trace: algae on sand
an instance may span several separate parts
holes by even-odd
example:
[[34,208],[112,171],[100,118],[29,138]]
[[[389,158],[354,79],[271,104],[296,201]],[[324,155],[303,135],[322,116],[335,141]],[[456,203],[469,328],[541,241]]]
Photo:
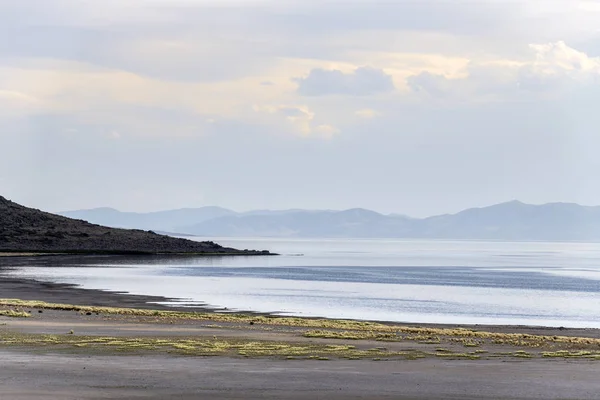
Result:
[[[98,307],[48,303],[39,301],[24,301],[16,299],[0,299],[0,306],[15,309],[47,309],[73,311],[109,315],[148,317],[150,323],[170,323],[178,321],[203,321],[217,323],[230,323],[236,325],[272,326],[309,329],[297,333],[305,338],[351,340],[372,340],[386,342],[396,342],[411,341],[424,345],[435,345],[438,349],[443,340],[444,345],[460,344],[464,347],[475,347],[491,345],[524,348],[537,348],[546,352],[545,357],[577,357],[577,351],[594,351],[588,358],[595,358],[600,345],[600,338],[533,335],[532,334],[479,331],[461,328],[416,327],[363,321],[273,316],[227,313],[205,312],[189,312],[107,307]],[[272,348],[262,350],[263,353],[296,356]],[[246,355],[262,353],[247,348],[237,349]],[[361,357],[357,350],[348,350],[350,358]],[[179,351],[186,350],[187,343],[179,343],[179,347],[173,349]],[[570,353],[557,353],[566,350]],[[30,316],[25,313],[19,316]],[[516,357],[527,358],[523,355]]]
[[22,334],[0,331],[0,346],[14,346],[52,348],[53,350],[64,349],[86,349],[90,351],[126,352],[147,351],[159,351],[189,356],[213,356],[222,355],[250,357],[273,357],[285,359],[313,359],[324,360],[334,358],[359,359],[370,358],[374,356],[390,358],[404,358],[409,359],[421,356],[421,352],[410,351],[406,352],[396,352],[380,350],[374,351],[368,351],[360,350],[350,345],[330,345],[236,339],[209,339],[205,337],[176,338],[130,337],[107,337],[63,335]]
[[0,316],[15,318],[27,318],[31,316],[32,315],[24,311],[7,309],[9,310],[0,310]]

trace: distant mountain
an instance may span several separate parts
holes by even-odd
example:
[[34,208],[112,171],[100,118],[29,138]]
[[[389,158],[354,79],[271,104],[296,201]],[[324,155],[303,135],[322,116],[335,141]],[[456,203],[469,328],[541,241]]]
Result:
[[454,215],[449,215],[427,218],[419,228],[420,237],[471,239],[531,240],[570,241],[600,241],[600,207],[589,207],[568,203],[553,203],[542,205],[530,205],[517,201],[513,201],[488,207],[469,209]]
[[111,228],[65,217],[22,206],[0,196],[0,252],[48,252],[71,253],[139,253],[147,254],[168,253],[221,254],[241,255],[262,254],[266,252],[242,251],[224,247],[212,242],[200,242],[160,235],[153,232],[138,230],[131,230]]
[[[386,215],[363,209],[354,209],[342,211],[322,210],[317,211],[301,210],[270,211],[264,210],[240,213],[216,207],[169,211],[145,214],[121,213],[113,210],[102,212],[91,210],[96,222],[115,226],[119,223],[127,226],[204,236],[243,237],[259,236],[269,237],[392,238],[490,240],[540,241],[600,241],[600,207],[590,207],[566,203],[554,203],[542,205],[531,205],[516,201],[486,207],[469,209],[458,213],[419,219],[396,214]],[[82,217],[86,211],[79,211],[78,217]],[[106,215],[113,219],[101,219],[102,215]]]
[[262,214],[229,216],[208,220],[198,224],[180,227],[178,231],[195,234],[201,236],[246,236],[307,237],[395,237],[400,234],[407,231],[407,223],[411,220],[400,217],[389,217],[366,209],[352,209],[344,211],[293,211],[282,214]]
[[192,223],[198,223],[215,218],[237,214],[233,211],[218,207],[204,207],[200,208],[192,208],[146,213],[121,212],[112,208],[99,208],[87,210],[67,211],[58,214],[71,218],[79,219],[87,221],[91,223],[100,224],[112,227],[134,229],[155,230],[167,232],[175,232],[178,227]]

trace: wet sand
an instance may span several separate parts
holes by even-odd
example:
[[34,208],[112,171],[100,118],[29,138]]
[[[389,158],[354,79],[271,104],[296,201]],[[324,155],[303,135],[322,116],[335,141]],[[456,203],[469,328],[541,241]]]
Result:
[[123,293],[111,292],[96,290],[81,289],[73,285],[37,281],[30,279],[8,278],[0,275],[0,298],[9,298],[25,300],[36,300],[57,303],[74,304],[96,306],[124,307],[139,308],[166,309],[172,309],[155,303],[172,300],[163,297],[147,296],[140,296]]
[[[73,304],[82,305],[167,310],[194,311],[216,311],[209,306],[187,307],[165,306],[157,303],[173,301],[177,299],[154,296],[133,295],[125,293],[79,288],[74,285],[45,282],[28,279],[13,278],[0,275],[0,298],[5,298],[27,300],[36,300],[54,303]],[[428,327],[451,328],[486,329],[495,332],[513,333],[512,332],[542,335],[580,336],[600,338],[600,329],[549,327],[501,325],[475,325],[453,324],[412,324],[408,322],[403,325]],[[260,314],[258,313],[246,313],[250,314]]]
[[436,362],[422,361],[395,363],[341,361],[329,362],[310,361],[302,362],[216,358],[177,358],[161,356],[106,356],[88,357],[58,354],[37,354],[0,350],[0,375],[2,379],[0,398],[10,400],[30,400],[53,399],[69,400],[98,399],[291,399],[395,399],[399,400],[474,399],[580,399],[597,399],[600,388],[597,378],[600,366],[560,361],[545,364],[489,362],[472,364],[459,361]]
[[[468,359],[444,359],[433,357],[414,360],[396,359],[377,361],[373,359],[287,360],[276,357],[246,358],[230,354],[210,357],[173,354],[166,352],[134,352],[73,350],[60,347],[12,346],[0,346],[0,400],[65,399],[407,399],[597,399],[600,392],[600,361],[584,359],[544,358],[523,359],[509,356],[496,358]],[[133,318],[120,316],[88,315],[73,311],[29,310],[33,312],[30,318],[0,318],[0,332],[31,335],[48,334],[65,336],[70,329],[76,333],[70,337],[83,335],[103,337],[169,338],[173,339],[222,337],[228,340],[273,341],[314,345],[328,344],[343,345],[349,341],[302,337],[305,328],[291,327],[265,327],[223,323],[216,327],[212,321],[153,321],[149,318]],[[42,283],[31,280],[0,278],[0,297],[84,305],[161,309],[168,309],[148,302],[165,301],[160,298],[78,289],[68,285]],[[497,326],[493,327],[469,327],[489,331],[599,338],[600,330]],[[438,345],[416,342],[383,343],[373,340],[358,340],[351,343],[365,349],[383,346],[390,350],[432,351],[441,346],[456,352],[473,351],[450,341]],[[519,347],[487,344],[477,349],[491,352],[515,352]],[[430,324],[426,326],[444,328],[455,326]]]

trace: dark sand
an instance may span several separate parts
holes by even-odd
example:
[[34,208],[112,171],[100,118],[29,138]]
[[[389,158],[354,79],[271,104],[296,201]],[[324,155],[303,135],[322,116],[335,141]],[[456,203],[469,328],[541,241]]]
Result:
[[[123,293],[78,288],[74,285],[43,282],[30,279],[23,279],[1,276],[2,268],[0,268],[0,298],[9,299],[34,300],[56,303],[97,306],[166,310],[195,311],[212,311],[216,309],[208,307],[177,307],[161,305],[157,303],[177,300],[163,297],[135,295]],[[436,324],[415,324],[407,323],[403,325],[446,328],[453,328],[457,327],[507,333],[523,333],[539,335],[553,335],[600,338],[600,329],[591,329],[573,328],[499,325],[488,326],[484,325]]]
[[[437,359],[374,361],[369,359],[357,360],[334,359],[327,361],[305,360],[285,360],[274,358],[247,358],[229,356],[201,357],[148,352],[143,354],[96,353],[56,350],[49,348],[1,346],[0,351],[0,400],[64,399],[366,399],[600,399],[600,361],[577,359],[519,359],[515,358],[470,360]],[[0,329],[13,332],[63,334],[74,328],[76,335],[142,337],[198,337],[215,335],[238,338],[336,344],[343,341],[298,337],[301,329],[263,330],[252,327],[210,328],[210,322],[151,323],[142,319],[82,315],[78,313],[46,310],[27,319],[0,318]],[[0,277],[0,298],[11,298],[59,303],[160,309],[158,305],[147,303],[166,299],[78,289],[71,286]],[[599,337],[599,330],[566,330],[549,328],[497,326],[484,328],[488,331]],[[358,341],[365,347],[385,346],[395,348],[427,346],[414,343],[385,343],[370,341]]]
[[561,361],[540,364],[524,362],[509,363],[494,361],[475,364],[461,361],[365,362],[347,361],[287,361],[256,359],[200,358],[178,358],[162,356],[85,356],[6,351],[0,350],[0,398],[8,400],[60,399],[65,400],[96,399],[309,399],[462,399],[598,399],[600,364],[572,363]]
[[0,275],[0,298],[10,299],[35,300],[56,303],[101,306],[139,308],[166,309],[173,309],[153,303],[171,300],[163,297],[145,296],[141,296],[97,290],[90,290],[77,288],[73,285],[44,282],[40,282],[29,279],[8,278]]

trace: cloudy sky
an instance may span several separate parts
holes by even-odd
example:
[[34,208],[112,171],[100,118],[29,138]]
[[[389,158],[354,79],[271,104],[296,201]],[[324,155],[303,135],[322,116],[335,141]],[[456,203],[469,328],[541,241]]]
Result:
[[563,201],[600,205],[600,0],[399,0],[393,1],[269,0],[8,0],[0,2],[0,194],[19,202],[52,211],[107,206],[137,211],[216,205],[242,210],[261,208],[295,208],[342,209],[356,207],[423,216],[516,199],[533,203]]

